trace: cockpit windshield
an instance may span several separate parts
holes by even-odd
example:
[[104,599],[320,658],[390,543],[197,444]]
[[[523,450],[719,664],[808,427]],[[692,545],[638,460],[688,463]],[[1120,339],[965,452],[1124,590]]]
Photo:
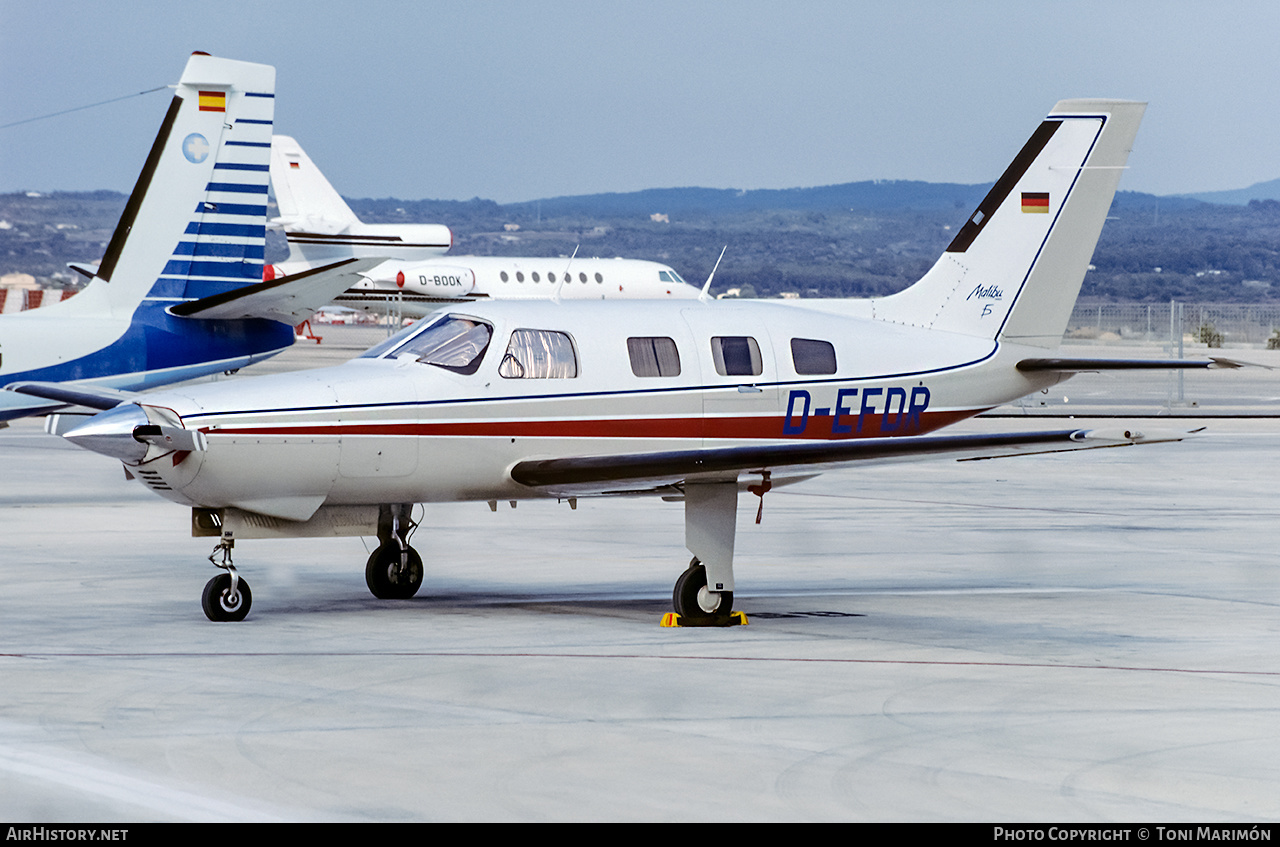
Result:
[[407,356],[421,362],[463,374],[474,374],[478,368],[492,337],[492,326],[473,318],[456,315],[447,315],[440,318],[426,328],[399,334],[367,351],[362,357],[400,359]]

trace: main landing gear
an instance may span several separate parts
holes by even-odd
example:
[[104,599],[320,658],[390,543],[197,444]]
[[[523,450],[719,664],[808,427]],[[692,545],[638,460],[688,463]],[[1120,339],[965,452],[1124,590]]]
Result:
[[418,552],[408,545],[408,540],[418,525],[411,520],[412,504],[395,504],[380,508],[378,527],[379,547],[373,551],[366,564],[366,582],[371,593],[379,599],[408,599],[414,596],[421,586],[424,574],[423,562]]
[[744,614],[732,612],[733,586],[732,563],[736,531],[736,511],[738,488],[736,479],[731,481],[704,483],[685,483],[686,546],[694,555],[689,566],[676,581],[673,592],[673,606],[676,614],[664,617],[664,626],[730,626],[747,622]]
[[688,568],[677,580],[673,592],[673,606],[683,626],[727,626],[734,594],[730,591],[712,591],[708,589],[706,569],[695,555]]

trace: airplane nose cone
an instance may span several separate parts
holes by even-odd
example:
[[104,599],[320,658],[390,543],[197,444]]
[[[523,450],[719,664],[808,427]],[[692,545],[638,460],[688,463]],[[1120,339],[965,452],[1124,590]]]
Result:
[[148,444],[134,438],[135,428],[149,423],[146,413],[136,404],[125,404],[99,414],[91,418],[86,422],[64,433],[65,438],[80,447],[118,459],[129,464],[135,464],[141,461],[147,453]]

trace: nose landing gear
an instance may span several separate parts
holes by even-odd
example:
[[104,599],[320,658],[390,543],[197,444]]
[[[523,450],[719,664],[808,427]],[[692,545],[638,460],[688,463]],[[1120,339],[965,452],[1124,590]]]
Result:
[[[209,557],[212,564],[227,571],[214,577],[205,586],[202,596],[202,607],[207,619],[216,622],[236,622],[244,620],[251,606],[252,596],[248,583],[240,578],[232,562],[231,551],[234,541],[228,538],[224,538]],[[221,553],[221,561],[217,560]]]

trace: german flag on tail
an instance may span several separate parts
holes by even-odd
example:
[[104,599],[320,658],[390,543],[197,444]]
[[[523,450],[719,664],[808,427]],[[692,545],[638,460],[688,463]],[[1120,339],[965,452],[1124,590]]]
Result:
[[1021,209],[1023,213],[1041,213],[1048,214],[1050,205],[1050,196],[1048,192],[1021,192]]

